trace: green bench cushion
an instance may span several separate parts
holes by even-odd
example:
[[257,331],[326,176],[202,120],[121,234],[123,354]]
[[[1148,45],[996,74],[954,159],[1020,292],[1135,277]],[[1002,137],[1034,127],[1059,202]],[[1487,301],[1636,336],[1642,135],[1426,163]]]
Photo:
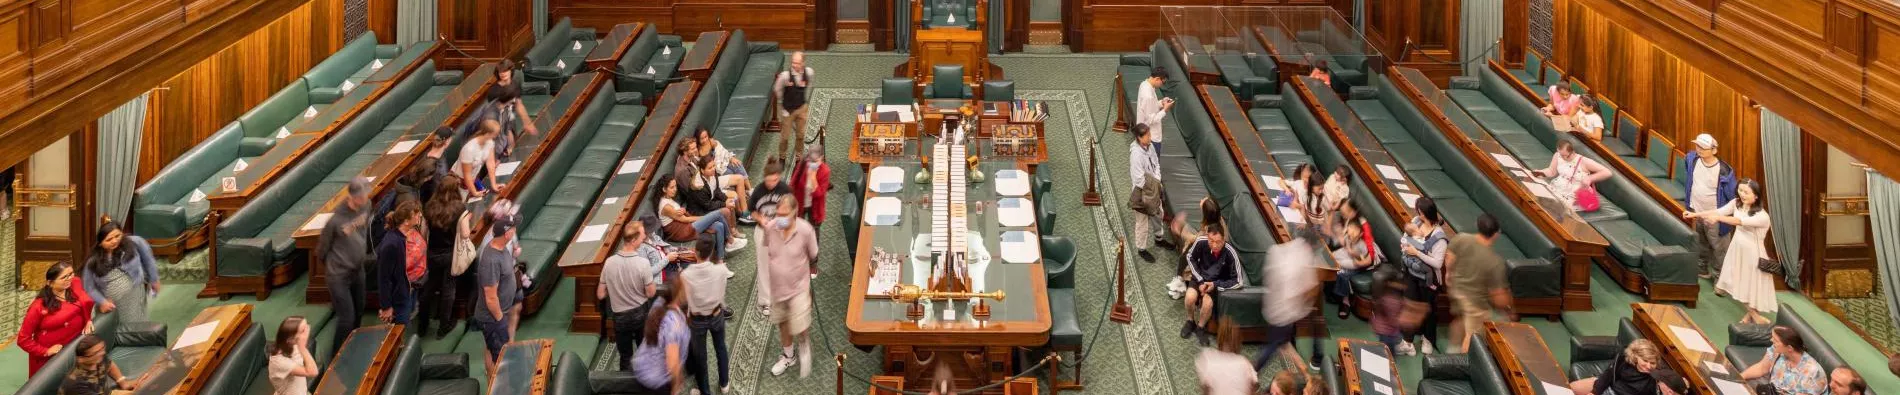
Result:
[[1601,142],[1612,154],[1620,157],[1624,157],[1626,161],[1635,156],[1636,152],[1629,144],[1619,139],[1613,138],[1601,140]]
[[1418,144],[1413,142],[1385,143],[1384,148],[1401,167],[1407,171],[1438,170],[1444,170],[1443,166],[1426,150]]
[[1653,183],[1655,179],[1663,179],[1663,182],[1667,182],[1667,169],[1649,160],[1638,157],[1623,157],[1624,162],[1641,175],[1652,180]]
[[1643,249],[1649,246],[1659,244],[1658,240],[1634,221],[1625,219],[1599,222],[1592,223],[1597,229],[1610,243],[1609,252],[1620,262],[1625,266],[1636,268],[1642,267]]
[[1441,170],[1420,170],[1407,173],[1413,181],[1413,185],[1421,189],[1425,196],[1438,200],[1457,198],[1468,198],[1469,196],[1451,177]]

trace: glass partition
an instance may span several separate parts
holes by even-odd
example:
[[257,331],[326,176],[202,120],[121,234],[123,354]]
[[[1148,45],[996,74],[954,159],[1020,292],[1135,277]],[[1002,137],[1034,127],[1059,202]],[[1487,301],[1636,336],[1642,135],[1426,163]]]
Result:
[[1179,54],[1190,76],[1199,75],[1218,76],[1220,72],[1214,61],[1214,56],[1237,55],[1245,52],[1244,44],[1238,32],[1228,25],[1222,14],[1225,7],[1198,6],[1192,7],[1161,7],[1162,39],[1167,40]]
[[1355,70],[1370,74],[1383,68],[1385,64],[1382,54],[1375,48],[1339,14],[1330,7],[1272,7],[1266,12],[1274,18],[1266,22],[1261,16],[1249,15],[1250,20],[1259,21],[1263,31],[1270,27],[1276,30],[1262,34],[1276,51],[1281,63],[1291,63],[1309,66],[1318,66],[1322,62],[1332,71]]

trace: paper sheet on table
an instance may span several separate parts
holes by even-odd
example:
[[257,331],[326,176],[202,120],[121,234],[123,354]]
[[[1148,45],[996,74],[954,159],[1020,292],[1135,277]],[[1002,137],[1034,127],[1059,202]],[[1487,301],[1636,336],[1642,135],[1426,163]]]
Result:
[[1720,379],[1712,379],[1715,388],[1719,395],[1747,395],[1751,394],[1750,390],[1742,384],[1731,381]]
[[597,225],[590,225],[583,228],[576,241],[579,242],[590,242],[597,241],[603,238],[608,229],[609,225],[605,224],[599,224]]
[[1380,383],[1374,383],[1374,392],[1380,394],[1393,394],[1391,388],[1387,385]]
[[419,140],[406,140],[398,142],[391,147],[387,154],[400,154],[408,152],[418,145]]
[[1549,190],[1545,184],[1530,182],[1522,182],[1523,186],[1534,195],[1541,198],[1556,199],[1554,193]]
[[1387,179],[1398,180],[1402,180],[1406,179],[1404,174],[1398,167],[1390,165],[1380,164],[1376,166],[1383,177]]
[[1281,183],[1282,181],[1280,177],[1269,175],[1260,175],[1261,178],[1265,187],[1272,190],[1281,190]]
[[1498,163],[1507,168],[1521,168],[1522,166],[1515,158],[1510,156],[1496,153],[1492,153],[1491,156],[1498,161]]
[[1416,207],[1416,202],[1421,196],[1417,194],[1402,192],[1398,193],[1400,197],[1408,207]]
[[322,213],[316,215],[300,229],[305,230],[317,230],[322,228],[327,223],[329,218],[334,214],[330,213]]
[[193,346],[209,340],[214,335],[219,321],[214,321],[209,322],[189,327],[182,332],[172,349],[177,350]]
[[610,197],[602,201],[602,205],[611,205],[616,203],[620,200],[619,199],[618,197]]
[[1719,363],[1715,361],[1702,361],[1707,369],[1712,372],[1725,375],[1729,373],[1728,369],[1724,365]]
[[1283,206],[1279,206],[1277,207],[1284,222],[1298,224],[1304,223],[1303,215],[1297,210]]
[[1542,383],[1544,395],[1574,395],[1573,391],[1566,387],[1546,382]]
[[518,161],[507,162],[498,164],[495,171],[497,176],[507,176],[512,174],[521,163]]
[[617,170],[616,174],[629,174],[640,171],[644,167],[645,159],[623,161]]
[[1391,381],[1390,374],[1390,361],[1382,355],[1373,352],[1367,349],[1361,349],[1359,353],[1358,364],[1361,369],[1380,379],[1387,381]]
[[879,105],[874,109],[878,113],[897,113],[900,122],[914,122],[916,116],[911,105]]
[[1680,326],[1670,325],[1669,328],[1682,344],[1682,346],[1690,350],[1705,353],[1715,353],[1715,350],[1702,333],[1694,329]]

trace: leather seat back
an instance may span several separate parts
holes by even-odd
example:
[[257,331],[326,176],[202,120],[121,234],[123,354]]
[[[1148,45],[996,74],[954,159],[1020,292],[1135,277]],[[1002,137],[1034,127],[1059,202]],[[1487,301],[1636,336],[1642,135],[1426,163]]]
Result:
[[226,125],[170,162],[147,182],[136,190],[131,207],[137,208],[152,204],[170,204],[188,195],[202,183],[238,157],[243,131],[240,123],[234,121]]
[[339,87],[349,77],[377,58],[377,39],[374,32],[368,32],[351,41],[319,63],[302,76],[311,89]]
[[633,40],[622,57],[616,64],[618,74],[630,74],[643,73],[660,48],[661,43],[654,25],[649,24],[642,27],[631,39]]
[[307,81],[299,77],[239,117],[238,121],[243,127],[245,137],[273,137],[280,127],[289,127],[295,125],[288,125],[291,121],[301,116],[311,105],[309,98],[310,89]]
[[410,334],[404,337],[403,348],[399,353],[390,369],[384,385],[383,395],[416,394],[421,383],[421,374],[422,356],[424,351],[417,334]]
[[1779,306],[1775,321],[1776,325],[1788,327],[1796,332],[1803,340],[1808,353],[1826,370],[1831,372],[1834,368],[1846,366],[1845,362],[1824,337],[1823,337],[1788,305],[1784,303]]
[[265,370],[268,362],[263,324],[255,322],[238,338],[237,342],[209,377],[205,386],[201,388],[201,393],[210,394],[236,394],[245,393],[261,371]]
[[916,103],[914,81],[909,78],[884,78],[882,82],[879,101],[875,104],[884,105],[910,105]]
[[593,395],[592,387],[588,378],[591,370],[587,362],[583,360],[575,352],[570,351],[562,353],[554,368],[553,377],[549,385],[551,395]]
[[1492,351],[1480,335],[1471,335],[1469,355],[1471,356],[1470,375],[1472,388],[1480,395],[1507,395],[1511,394],[1510,388],[1504,373],[1497,364]]
[[528,67],[543,66],[555,64],[561,54],[571,42],[565,38],[571,37],[572,26],[570,18],[563,18],[548,29],[529,51],[525,55]]

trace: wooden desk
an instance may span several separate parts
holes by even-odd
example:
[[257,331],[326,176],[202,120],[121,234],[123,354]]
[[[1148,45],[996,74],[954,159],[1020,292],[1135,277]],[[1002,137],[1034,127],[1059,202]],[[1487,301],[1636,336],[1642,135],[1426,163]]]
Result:
[[[1339,338],[1338,343],[1338,352],[1339,370],[1343,376],[1347,395],[1401,395],[1405,393],[1395,360],[1384,344],[1369,340],[1349,338]],[[1367,361],[1361,359],[1378,359],[1373,361]],[[1385,361],[1380,364],[1377,360]]]
[[[1015,373],[1015,347],[1036,347],[1047,343],[1052,320],[1047,298],[1046,273],[1039,258],[1030,263],[1009,263],[1003,258],[1000,235],[1003,231],[1026,231],[1031,243],[1039,242],[1034,221],[1023,227],[1005,227],[998,224],[999,208],[990,208],[970,214],[969,229],[984,238],[980,243],[992,253],[992,260],[980,274],[972,275],[983,280],[981,291],[1003,290],[1006,300],[985,302],[992,308],[988,320],[973,319],[967,301],[950,301],[957,313],[954,321],[941,320],[944,301],[926,308],[926,317],[920,321],[906,318],[906,304],[867,294],[875,264],[870,256],[877,250],[904,255],[899,283],[912,283],[913,268],[909,261],[915,236],[928,232],[930,211],[921,204],[904,204],[896,225],[841,224],[860,227],[847,312],[845,316],[850,342],[860,346],[883,346],[884,374],[905,377],[911,391],[925,389],[934,373],[920,370],[922,359],[951,364],[960,388],[972,388],[1002,380]],[[918,201],[929,194],[930,185],[911,183],[911,176],[921,169],[920,162],[891,160],[874,163],[872,167],[887,165],[903,169],[902,189],[893,193],[878,193],[867,178],[865,198],[894,197],[904,201]],[[992,180],[969,186],[967,200],[973,207],[998,200]],[[1003,169],[1027,170],[1027,164],[1011,162],[984,162],[977,167],[988,175]],[[971,146],[971,151],[982,151],[980,146]],[[925,144],[934,144],[934,139],[925,138]],[[1033,200],[1033,193],[1022,197]]]
[[602,68],[609,70],[614,70],[618,60],[622,58],[638,36],[646,27],[645,22],[619,23],[611,29],[606,37],[599,41],[597,46],[590,52],[585,61],[588,70],[598,70]]
[[1552,395],[1544,390],[1550,386],[1567,389],[1569,382],[1561,364],[1550,351],[1539,332],[1527,324],[1495,321],[1486,323],[1484,339],[1493,351],[1494,358],[1503,372],[1513,393],[1531,395]]
[[[1753,388],[1740,378],[1741,369],[1731,365],[1725,357],[1681,308],[1674,305],[1642,303],[1632,303],[1633,317],[1637,327],[1645,337],[1654,341],[1661,348],[1670,367],[1687,378],[1698,394],[1743,395],[1752,395]],[[1720,385],[1736,384],[1727,391],[1718,391]]]
[[239,337],[252,327],[251,316],[253,306],[249,304],[229,304],[215,306],[201,311],[191,322],[185,331],[185,336],[196,332],[209,334],[204,340],[187,344],[182,336],[173,347],[160,356],[139,379],[143,385],[133,394],[144,395],[167,394],[198,394],[207,383],[211,374],[237,345]]
[[730,33],[726,31],[711,31],[701,33],[695,41],[690,49],[681,59],[678,69],[680,74],[692,80],[703,82],[708,78],[729,38]]
[[391,368],[394,364],[397,351],[400,347],[404,325],[377,325],[357,329],[348,336],[337,354],[331,360],[314,394],[327,395],[372,395],[379,394]]
[[551,365],[553,341],[548,339],[534,339],[508,343],[503,349],[497,362],[496,373],[489,383],[489,395],[515,395],[544,394],[548,393],[552,370]]

